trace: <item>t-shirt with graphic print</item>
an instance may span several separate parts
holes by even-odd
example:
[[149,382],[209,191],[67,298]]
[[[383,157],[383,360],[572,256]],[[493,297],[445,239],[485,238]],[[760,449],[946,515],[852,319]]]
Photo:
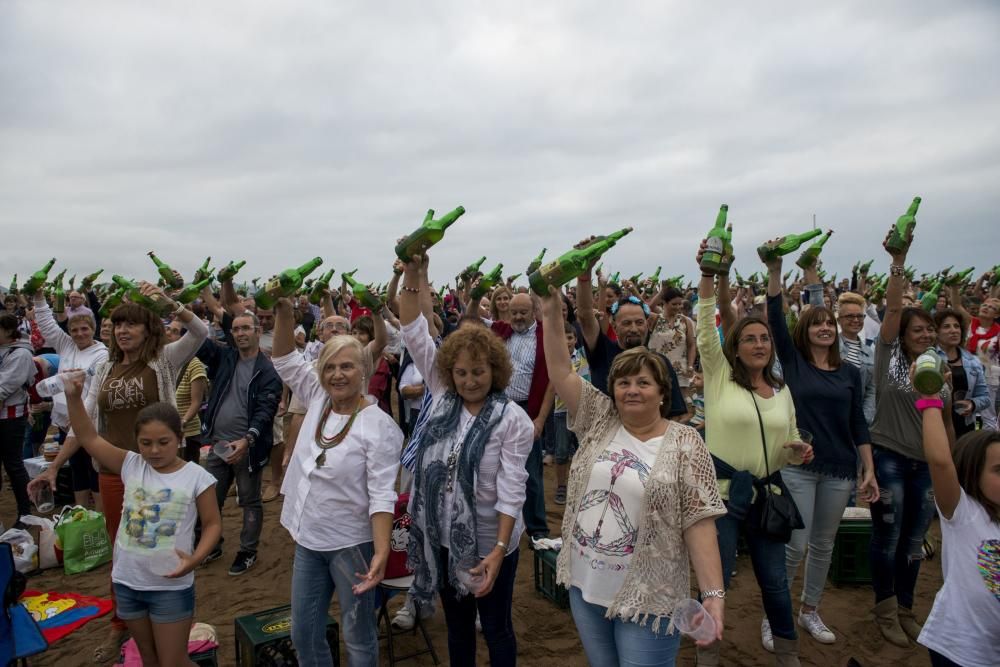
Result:
[[[586,382],[591,382],[590,368],[589,363],[584,353],[582,348],[576,348],[571,355],[571,366],[575,373],[579,376]],[[554,401],[554,413],[559,414],[567,413],[567,408],[565,402],[556,394]]]
[[962,490],[959,502],[950,520],[941,516],[943,585],[936,595],[933,607],[918,638],[919,643],[950,659],[954,663],[971,667],[1000,666],[1000,583],[1000,525],[992,521],[985,509]]
[[[159,400],[159,394],[156,373],[147,363],[141,361],[130,364],[114,364],[100,389],[98,396],[98,405],[102,415],[104,431],[102,436],[117,447],[130,451],[137,451],[137,447],[134,429],[137,414],[143,408]],[[101,472],[108,473],[112,472],[101,466]]]
[[587,602],[606,607],[611,605],[625,580],[635,546],[646,486],[664,436],[654,437],[644,442],[634,437],[622,426],[618,430],[605,450],[599,455],[591,472],[587,488],[579,504],[579,510],[571,538],[563,547],[572,549],[571,585],[578,587]]
[[179,469],[170,473],[161,473],[151,466],[137,453],[129,452],[122,466],[121,477],[124,484],[124,494],[121,521],[116,539],[113,560],[112,581],[137,590],[183,590],[194,584],[194,572],[175,579],[169,579],[150,572],[150,559],[159,552],[173,553],[175,548],[190,555],[194,547],[194,528],[197,517],[197,497],[217,483],[215,478],[197,463],[187,462]]

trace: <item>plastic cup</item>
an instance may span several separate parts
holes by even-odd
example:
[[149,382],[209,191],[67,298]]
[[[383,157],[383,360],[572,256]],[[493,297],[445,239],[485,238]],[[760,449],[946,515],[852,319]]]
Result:
[[180,558],[173,549],[161,549],[153,552],[149,558],[149,570],[155,575],[163,577],[176,571],[180,564]]
[[808,444],[812,444],[813,439],[813,435],[810,431],[800,428],[798,430],[799,436],[798,441]]
[[691,598],[680,601],[675,607],[672,619],[675,627],[694,641],[707,641],[716,638],[716,623],[713,617],[707,612],[699,601]]
[[54,493],[52,488],[47,482],[39,485],[33,490],[32,496],[32,500],[39,512],[44,514],[52,512],[55,506],[54,499]]
[[212,452],[218,457],[224,461],[232,454],[232,443],[228,441],[216,441],[212,447]]
[[359,583],[359,575],[365,575],[368,571],[369,567],[361,551],[356,547],[352,547],[341,551],[334,559],[334,566],[337,572],[345,579],[351,582],[352,588]]
[[456,578],[465,588],[469,594],[475,594],[481,589],[484,581],[484,576],[481,574],[473,574],[469,571],[481,562],[477,559],[468,562],[464,562],[457,567],[455,574]]

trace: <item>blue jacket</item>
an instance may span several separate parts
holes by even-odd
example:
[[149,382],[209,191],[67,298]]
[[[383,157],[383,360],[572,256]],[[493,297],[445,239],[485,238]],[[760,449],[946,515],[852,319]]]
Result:
[[[244,460],[252,473],[267,466],[273,442],[273,424],[282,393],[282,383],[270,360],[263,352],[259,352],[254,365],[254,372],[248,387],[248,432],[254,435],[255,441]],[[214,421],[223,398],[227,394],[240,358],[239,352],[233,344],[226,348],[211,340],[205,340],[196,356],[208,367],[208,375],[211,385],[211,391],[206,412],[202,420],[202,434],[206,436],[212,432]]]
[[[974,406],[972,413],[965,418],[966,425],[970,425],[974,422],[976,414],[987,410],[990,406],[991,402],[985,374],[985,369],[981,361],[975,355],[960,347],[962,364],[966,375],[968,386],[966,400],[971,400]],[[945,357],[945,354],[939,346],[936,350]]]
[[[874,364],[874,351],[872,347],[859,339],[861,343],[861,363],[858,367],[864,389],[863,402],[863,410],[867,423],[871,426],[875,413],[875,391]],[[840,352],[842,359],[846,360],[847,346],[842,333],[838,336],[840,343]]]

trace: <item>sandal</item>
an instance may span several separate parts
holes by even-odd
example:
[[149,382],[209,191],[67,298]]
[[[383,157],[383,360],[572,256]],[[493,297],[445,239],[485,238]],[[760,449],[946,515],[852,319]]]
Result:
[[123,632],[118,639],[107,638],[94,651],[93,657],[96,664],[107,664],[112,661],[118,661],[121,657],[121,646],[127,639],[127,633]]

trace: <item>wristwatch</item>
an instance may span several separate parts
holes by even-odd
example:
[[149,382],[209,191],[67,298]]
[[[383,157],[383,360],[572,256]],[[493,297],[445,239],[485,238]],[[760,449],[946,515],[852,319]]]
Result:
[[499,547],[505,554],[507,550],[507,544],[501,540],[497,539],[495,543],[494,548],[495,549]]
[[249,447],[251,447],[255,444],[256,436],[252,432],[248,432],[244,437],[247,442]]
[[712,590],[701,591],[701,595],[702,599],[714,597],[724,600],[726,596],[725,590],[719,589],[714,589]]

